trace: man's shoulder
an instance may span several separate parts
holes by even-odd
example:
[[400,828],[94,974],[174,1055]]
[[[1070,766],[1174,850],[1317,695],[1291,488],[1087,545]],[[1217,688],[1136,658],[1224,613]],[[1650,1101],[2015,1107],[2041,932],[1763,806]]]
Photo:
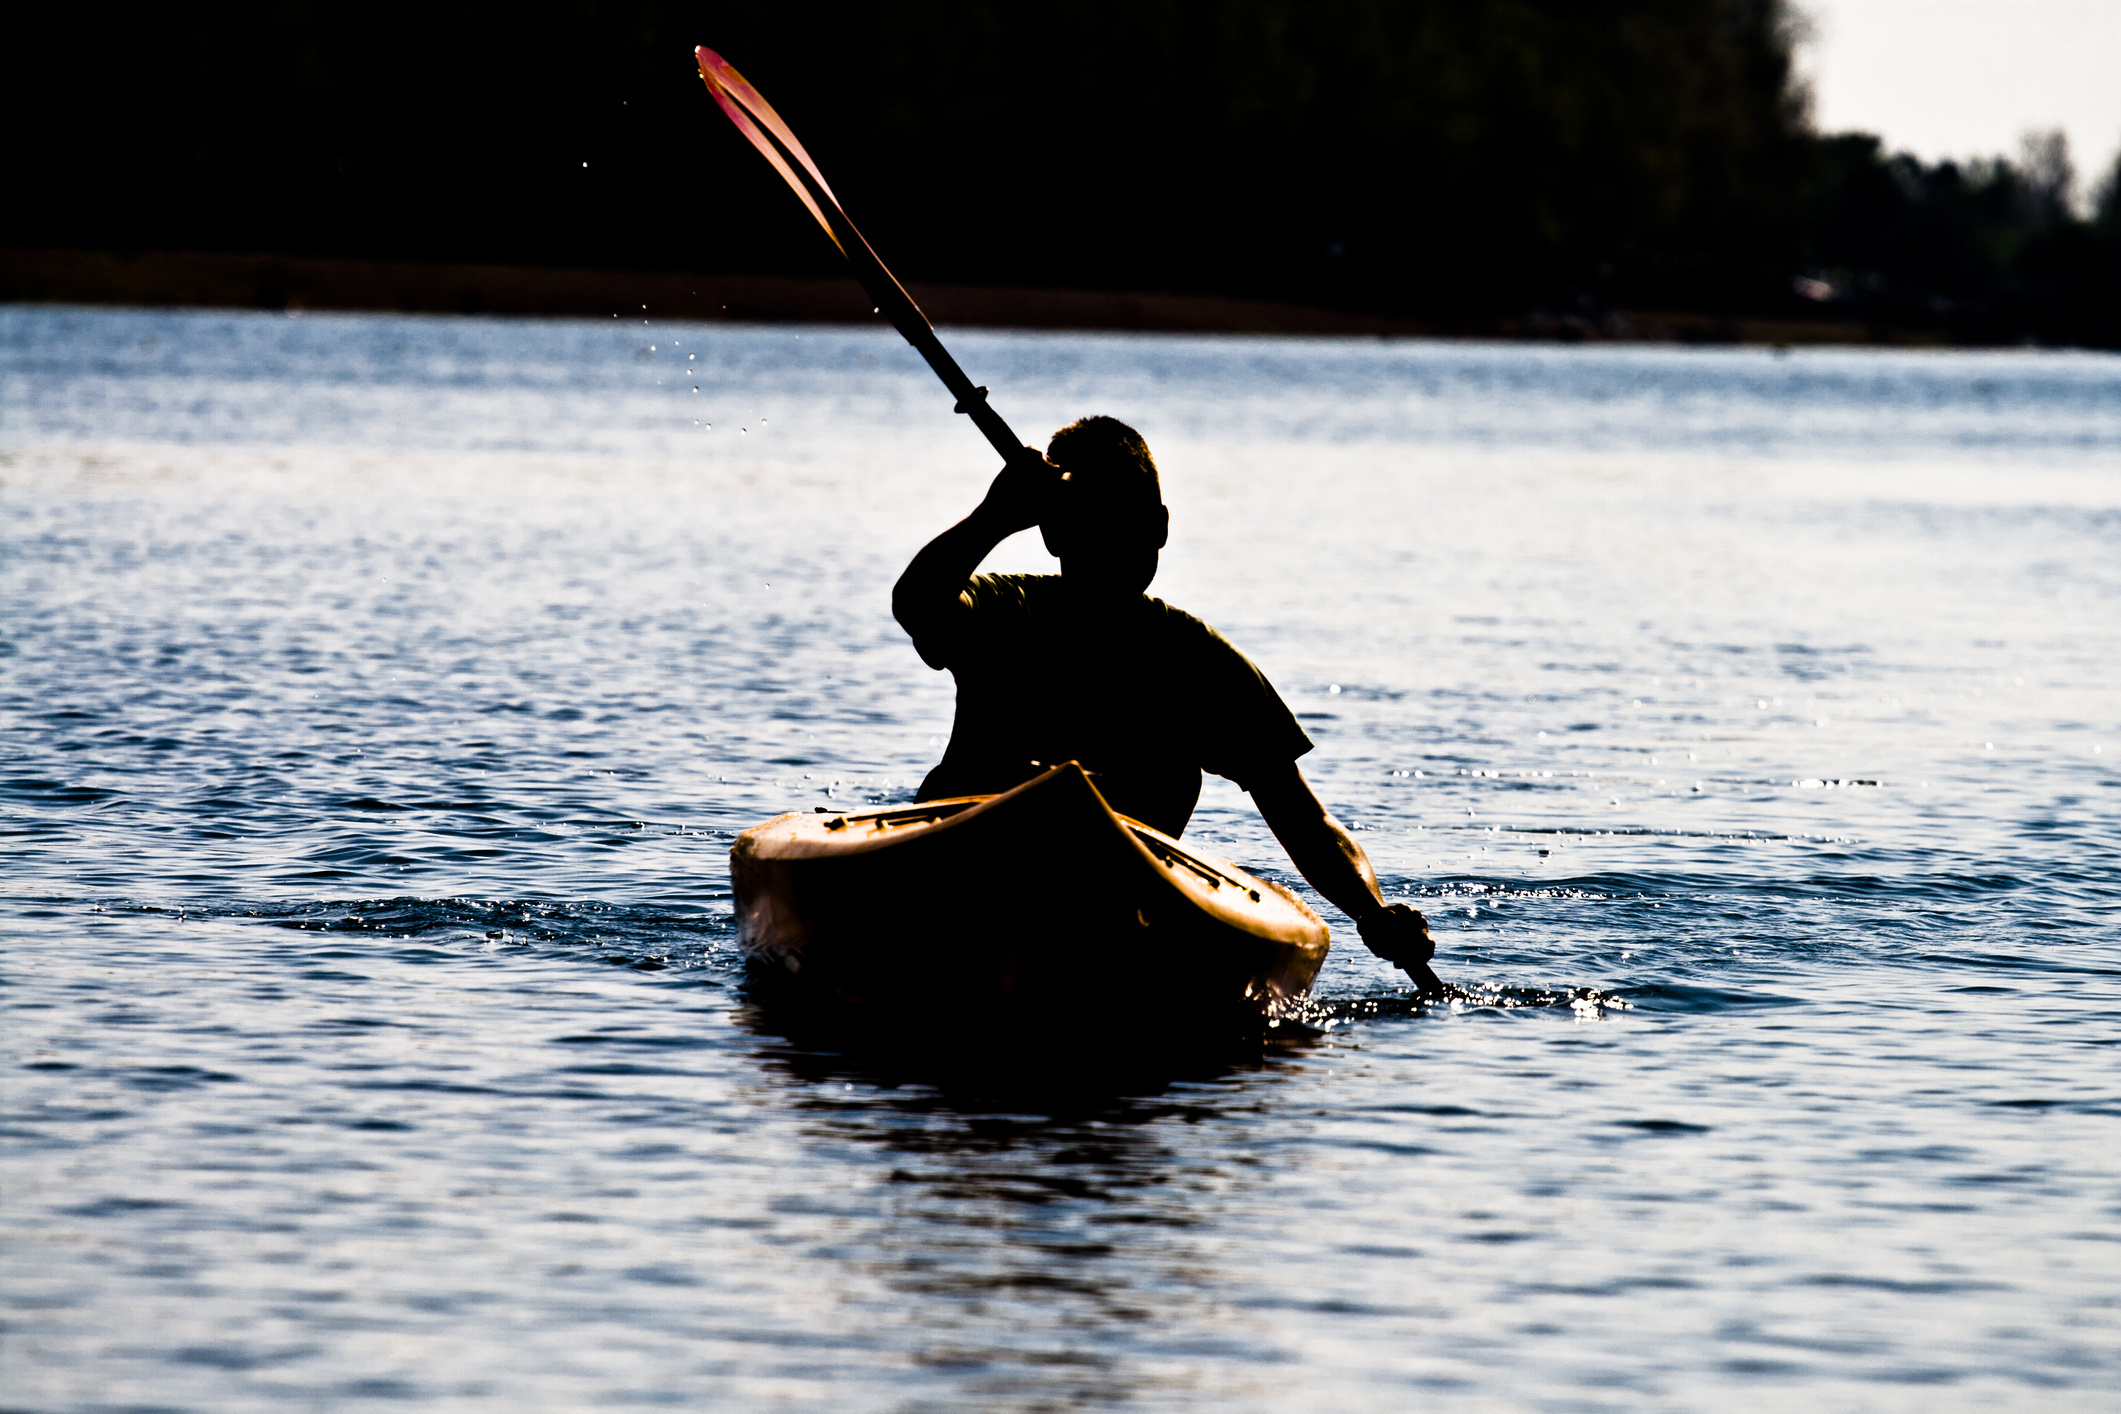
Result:
[[1145,609],[1159,626],[1161,632],[1175,640],[1210,651],[1238,652],[1234,645],[1218,630],[1200,618],[1163,600],[1144,595]]
[[1264,673],[1240,649],[1210,624],[1159,599],[1147,601],[1161,617],[1166,657],[1194,680],[1200,762],[1205,769],[1239,782],[1247,789],[1265,767],[1294,760],[1312,749],[1313,745]]
[[[965,591],[975,615],[997,631],[1008,632],[1006,625],[1018,620],[1065,619],[1069,612],[1061,574],[985,573],[973,575]],[[1202,619],[1163,600],[1143,594],[1137,622],[1162,649],[1198,662],[1201,658],[1249,661],[1223,634]]]

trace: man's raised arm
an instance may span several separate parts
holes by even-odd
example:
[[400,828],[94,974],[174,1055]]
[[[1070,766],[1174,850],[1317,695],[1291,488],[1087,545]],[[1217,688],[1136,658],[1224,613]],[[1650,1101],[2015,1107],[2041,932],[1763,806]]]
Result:
[[925,662],[936,669],[948,665],[954,626],[961,614],[971,608],[964,587],[985,557],[1006,537],[1038,524],[1060,472],[1036,450],[1028,447],[1008,462],[992,483],[984,499],[972,513],[934,539],[918,553],[895,585],[892,598],[893,616],[908,633]]
[[1379,956],[1406,971],[1421,993],[1440,993],[1444,987],[1427,964],[1435,950],[1423,914],[1406,904],[1386,905],[1364,849],[1325,808],[1293,760],[1248,783],[1254,803],[1303,876],[1319,893],[1355,920],[1365,944]]

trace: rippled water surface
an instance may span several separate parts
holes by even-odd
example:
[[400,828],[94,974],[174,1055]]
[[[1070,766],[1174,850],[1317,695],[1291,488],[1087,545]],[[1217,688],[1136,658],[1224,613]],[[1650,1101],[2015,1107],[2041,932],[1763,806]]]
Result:
[[[1318,743],[1306,770],[1437,930],[1450,1002],[1422,1007],[1342,929],[1318,988],[1319,1037],[1071,1086],[1078,1054],[1037,1076],[788,1034],[748,1002],[731,930],[725,851],[737,830],[786,808],[909,797],[949,727],[949,680],[924,669],[888,617],[888,586],[911,551],[978,497],[992,458],[889,331],[107,312],[0,309],[0,628],[4,1177],[0,1405],[44,1411],[420,1408],[2106,1409],[2121,1383],[2121,682],[2121,359],[2036,353],[1704,352],[1404,343],[959,334],[952,345],[1027,436],[1093,410],[1133,420],[1159,451],[1176,528],[1157,592],[1221,626],[1274,677]],[[1212,781],[1188,838],[1287,880],[1283,859],[1241,793]],[[1126,1012],[1122,961],[1085,945],[1084,1006]],[[947,1053],[955,1016],[904,1019]],[[1041,568],[1031,536],[993,563]]]

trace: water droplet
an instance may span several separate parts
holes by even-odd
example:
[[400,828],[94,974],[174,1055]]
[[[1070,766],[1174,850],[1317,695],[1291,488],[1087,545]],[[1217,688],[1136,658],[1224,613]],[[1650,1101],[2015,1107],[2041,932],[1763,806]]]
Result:
[[1342,690],[1340,684],[1330,684],[1328,687],[1329,694],[1339,694]]

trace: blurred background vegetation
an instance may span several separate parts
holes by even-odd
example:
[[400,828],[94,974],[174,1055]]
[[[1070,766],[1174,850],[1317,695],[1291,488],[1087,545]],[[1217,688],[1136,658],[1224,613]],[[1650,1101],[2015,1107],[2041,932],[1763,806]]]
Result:
[[708,101],[689,54],[704,41],[736,62],[793,124],[879,252],[909,281],[1230,295],[1417,318],[1471,332],[1528,316],[1594,335],[1639,309],[1788,317],[1808,312],[1951,338],[2121,345],[2121,204],[2110,172],[2088,217],[2070,204],[2075,176],[2057,139],[2034,141],[2013,160],[1927,166],[1862,136],[1813,133],[1791,68],[1792,14],[1779,0],[926,0],[635,0],[389,0],[356,8],[293,0],[75,8],[17,27],[3,62],[15,167],[0,245],[65,249],[239,251],[383,260],[795,275],[837,273],[837,255]]

